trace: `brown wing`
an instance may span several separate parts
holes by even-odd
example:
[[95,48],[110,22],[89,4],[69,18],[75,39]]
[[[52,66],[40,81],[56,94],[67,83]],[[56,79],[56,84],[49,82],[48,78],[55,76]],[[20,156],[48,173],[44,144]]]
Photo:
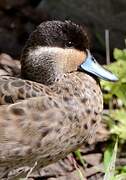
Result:
[[26,80],[20,79],[20,78],[5,76],[0,76],[0,103],[1,105],[6,104],[11,104],[25,99],[38,96],[42,96],[46,94],[47,90],[49,93],[50,89],[48,87],[44,86],[41,84],[34,82]]

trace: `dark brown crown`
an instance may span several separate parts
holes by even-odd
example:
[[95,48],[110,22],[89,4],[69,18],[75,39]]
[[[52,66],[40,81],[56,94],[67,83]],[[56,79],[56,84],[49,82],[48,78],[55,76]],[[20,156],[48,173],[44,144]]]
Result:
[[89,48],[89,39],[86,30],[81,26],[74,23],[70,21],[63,21],[65,22],[59,21],[47,21],[42,23],[37,27],[37,28],[31,35],[27,43],[27,46],[42,46],[61,47],[63,48],[68,47],[73,47],[79,50],[84,50],[87,48]]

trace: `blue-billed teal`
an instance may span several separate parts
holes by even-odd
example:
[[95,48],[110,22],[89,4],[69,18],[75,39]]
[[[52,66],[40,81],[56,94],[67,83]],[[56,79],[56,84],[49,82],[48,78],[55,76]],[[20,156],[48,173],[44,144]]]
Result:
[[65,157],[69,153],[75,150],[84,143],[89,142],[91,137],[94,136],[98,124],[100,120],[103,107],[103,99],[97,76],[106,80],[113,81],[117,81],[117,77],[99,65],[89,51],[89,40],[86,31],[80,26],[70,21],[47,21],[40,24],[34,32],[30,36],[22,52],[21,59],[21,78],[5,76],[0,76],[0,101],[1,105],[0,110],[0,167],[17,168],[23,166],[32,166],[37,161],[37,167],[41,166],[41,167]]

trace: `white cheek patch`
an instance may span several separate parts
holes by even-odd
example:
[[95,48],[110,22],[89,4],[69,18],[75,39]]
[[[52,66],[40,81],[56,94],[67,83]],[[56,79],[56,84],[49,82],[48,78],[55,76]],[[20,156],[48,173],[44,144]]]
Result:
[[71,48],[65,49],[58,47],[47,47],[37,46],[33,51],[33,49],[29,51],[29,55],[33,55],[34,54],[36,56],[38,56],[42,54],[52,54],[53,55],[54,54],[56,56],[62,55],[66,55],[70,53],[70,54],[75,50]]
[[33,49],[29,51],[29,55],[34,53],[36,57],[37,56],[38,56],[42,54],[58,54],[63,52],[65,50],[63,48],[55,47],[47,47],[37,46],[33,51]]

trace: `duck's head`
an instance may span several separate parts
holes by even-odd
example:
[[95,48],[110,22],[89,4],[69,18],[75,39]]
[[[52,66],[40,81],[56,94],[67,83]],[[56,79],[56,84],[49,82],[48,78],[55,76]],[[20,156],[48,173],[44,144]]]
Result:
[[117,77],[99,65],[94,58],[90,53],[89,48],[89,40],[86,31],[80,26],[70,21],[63,21],[65,22],[57,21],[48,21],[40,24],[34,32],[30,36],[26,44],[22,53],[21,60],[21,75],[23,78],[38,82],[49,85],[56,81],[56,80],[61,78],[64,74],[69,73],[80,70],[80,69],[85,72],[89,73],[109,81],[117,81]]

